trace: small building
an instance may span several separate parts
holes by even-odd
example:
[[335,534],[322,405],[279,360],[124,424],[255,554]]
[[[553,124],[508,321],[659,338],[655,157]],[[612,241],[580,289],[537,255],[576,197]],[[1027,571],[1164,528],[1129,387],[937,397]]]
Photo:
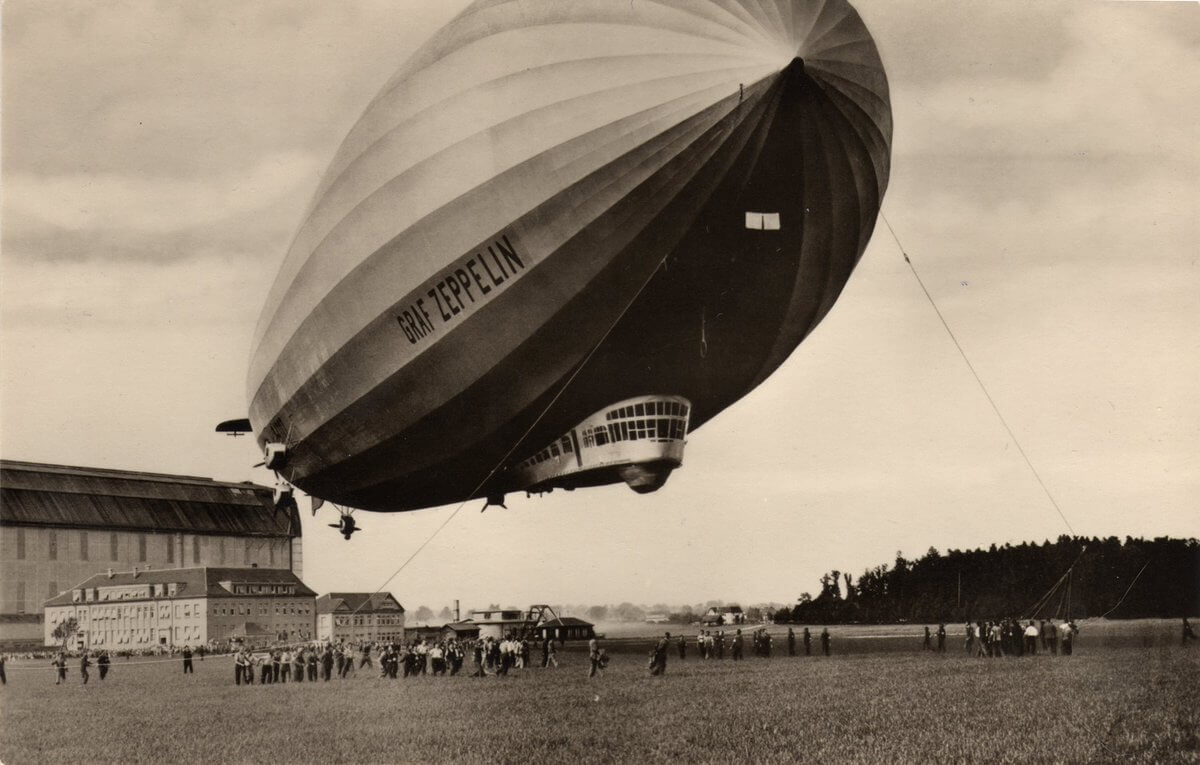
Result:
[[733,625],[745,623],[745,615],[739,605],[732,605],[730,606],[718,606],[710,607],[706,613],[701,617],[701,624],[710,626]]
[[404,637],[407,642],[414,642],[420,640],[435,642],[442,639],[443,626],[431,625],[418,625],[409,627],[404,630]]
[[569,640],[589,640],[595,636],[593,624],[574,617],[560,617],[538,624],[535,631],[540,639],[548,637],[552,640],[564,641]]
[[405,637],[405,609],[389,592],[373,593],[327,593],[316,599],[317,627],[317,637],[322,640],[357,642],[370,642],[399,641]]
[[484,610],[472,610],[470,619],[479,629],[478,637],[485,638],[501,639],[507,635],[524,633],[534,625],[528,613],[518,609],[488,609]]
[[44,643],[49,646],[59,642],[52,636],[59,624],[74,618],[78,628],[73,640],[84,648],[114,651],[135,651],[167,646],[194,646],[237,639],[260,643],[312,639],[315,629],[314,592],[289,570],[264,568],[197,568],[137,570],[97,574],[44,603]]
[[480,627],[470,620],[448,623],[442,627],[441,634],[442,639],[450,640],[452,639],[460,641],[479,639],[480,633]]

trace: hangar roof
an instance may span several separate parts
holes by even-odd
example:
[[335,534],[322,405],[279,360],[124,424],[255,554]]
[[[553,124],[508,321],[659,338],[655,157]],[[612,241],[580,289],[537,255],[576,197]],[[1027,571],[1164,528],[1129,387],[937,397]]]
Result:
[[298,510],[275,512],[271,488],[249,483],[228,483],[200,477],[0,460],[0,524],[15,525],[249,536],[300,537],[301,531]]

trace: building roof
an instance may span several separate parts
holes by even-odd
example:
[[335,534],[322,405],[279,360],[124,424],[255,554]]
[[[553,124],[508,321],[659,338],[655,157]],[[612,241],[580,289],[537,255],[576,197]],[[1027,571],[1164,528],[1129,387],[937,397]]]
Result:
[[[365,613],[405,611],[402,605],[387,591],[377,593],[327,593],[317,598],[315,607],[318,614],[329,613]],[[387,607],[389,603],[393,607]]]
[[594,624],[574,617],[563,617],[540,623],[536,629],[566,627],[594,627]]
[[15,525],[276,537],[300,537],[301,529],[298,510],[275,511],[272,489],[251,483],[227,483],[199,477],[0,460],[0,524]]
[[733,605],[729,606],[713,606],[708,609],[708,613],[716,613],[720,614],[729,613],[741,613],[743,609],[738,605]]
[[479,625],[470,620],[466,620],[459,622],[453,622],[445,624],[442,629],[448,629],[458,634],[466,634],[479,633],[480,629]]
[[98,605],[155,600],[206,597],[264,597],[266,594],[248,594],[236,595],[222,584],[296,584],[295,592],[287,597],[310,597],[316,595],[289,569],[255,568],[196,567],[190,568],[140,570],[136,572],[114,572],[111,577],[106,573],[96,574],[45,602],[44,606],[76,605],[72,590],[151,584],[175,583],[179,585],[174,596],[141,597],[113,600],[87,601],[83,605]]

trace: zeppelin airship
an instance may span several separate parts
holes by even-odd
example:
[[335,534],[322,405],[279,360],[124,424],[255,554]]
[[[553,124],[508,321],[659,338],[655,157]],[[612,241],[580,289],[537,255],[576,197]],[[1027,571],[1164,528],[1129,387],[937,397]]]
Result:
[[654,491],[682,464],[685,440],[695,430],[767,379],[832,308],[872,234],[889,175],[892,122],[887,80],[875,43],[854,7],[839,0],[478,0],[442,29],[385,83],[338,149],[296,233],[260,315],[248,375],[249,417],[244,426],[253,430],[270,466],[290,485],[349,508],[404,511],[523,491],[570,489],[624,482],[638,492]]

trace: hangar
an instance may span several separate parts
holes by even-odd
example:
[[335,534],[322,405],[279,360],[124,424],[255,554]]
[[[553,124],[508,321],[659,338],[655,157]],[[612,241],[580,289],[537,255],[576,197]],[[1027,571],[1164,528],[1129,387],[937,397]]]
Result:
[[42,640],[42,604],[94,575],[105,572],[194,567],[236,567],[287,570],[302,576],[301,526],[297,510],[276,512],[270,488],[250,483],[229,483],[202,477],[0,460],[0,644]]

